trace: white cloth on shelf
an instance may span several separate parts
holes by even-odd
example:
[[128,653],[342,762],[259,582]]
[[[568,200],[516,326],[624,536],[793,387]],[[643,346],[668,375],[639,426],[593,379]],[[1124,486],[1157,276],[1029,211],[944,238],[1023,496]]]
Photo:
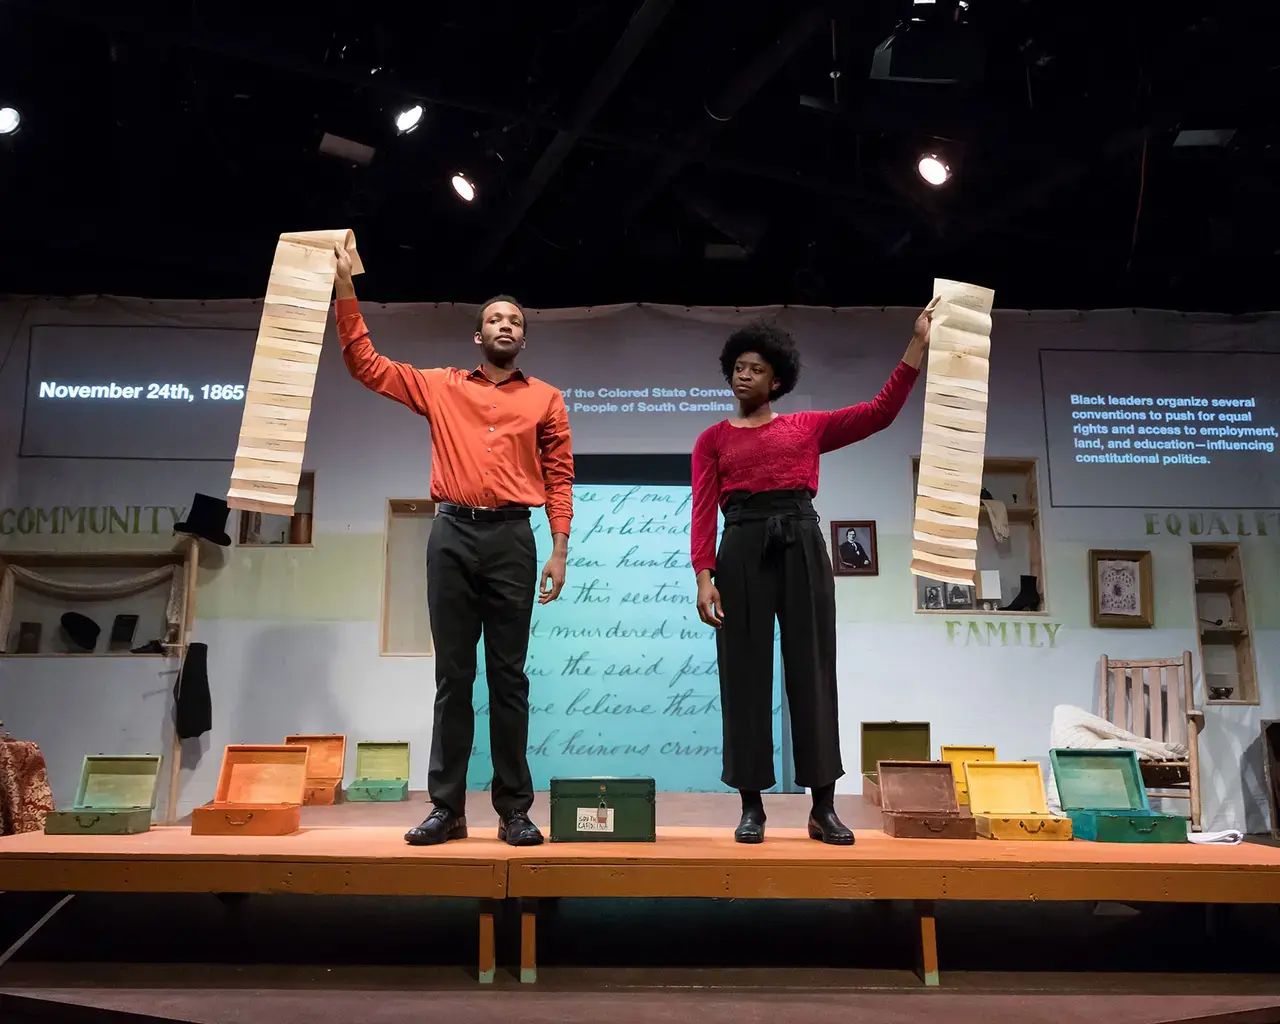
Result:
[[983,498],[981,502],[988,515],[989,525],[994,538],[998,542],[1002,542],[1010,537],[1008,524],[1007,509],[1004,503],[995,499]]

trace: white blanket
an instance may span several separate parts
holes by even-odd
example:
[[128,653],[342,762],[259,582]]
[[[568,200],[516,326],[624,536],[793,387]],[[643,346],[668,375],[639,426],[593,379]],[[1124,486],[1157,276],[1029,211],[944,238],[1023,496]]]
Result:
[[1124,729],[1105,719],[1074,706],[1060,705],[1054,708],[1051,730],[1051,746],[1059,748],[1092,749],[1135,749],[1142,760],[1185,760],[1189,753],[1187,745],[1152,740]]
[[[1051,730],[1051,747],[1079,749],[1129,749],[1137,751],[1140,759],[1153,761],[1170,760],[1185,760],[1189,753],[1186,745],[1152,740],[1124,729],[1077,706],[1059,705],[1054,708]],[[1056,814],[1063,813],[1050,762],[1046,784],[1046,794],[1050,812]]]

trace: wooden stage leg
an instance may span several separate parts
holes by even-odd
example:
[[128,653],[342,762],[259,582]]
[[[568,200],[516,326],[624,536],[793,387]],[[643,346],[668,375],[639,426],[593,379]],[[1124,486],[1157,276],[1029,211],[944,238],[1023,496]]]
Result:
[[920,929],[920,952],[918,973],[926,987],[936,987],[940,984],[937,952],[935,906],[933,901],[923,900],[914,902]]
[[521,921],[520,965],[520,982],[531,984],[537,982],[536,952],[537,900],[522,897],[520,901]]
[[493,984],[495,977],[496,961],[495,938],[495,921],[496,901],[486,899],[480,901],[479,928],[478,979],[481,984]]

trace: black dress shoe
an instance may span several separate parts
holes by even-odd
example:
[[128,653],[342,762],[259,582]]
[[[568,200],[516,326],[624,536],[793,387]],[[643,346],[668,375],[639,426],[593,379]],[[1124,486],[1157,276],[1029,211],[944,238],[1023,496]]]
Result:
[[763,842],[766,817],[763,807],[748,807],[743,810],[740,822],[734,833],[735,842],[750,844],[758,844]]
[[436,845],[451,840],[467,838],[467,828],[465,818],[458,817],[445,808],[436,807],[420,825],[409,830],[405,836],[405,841],[411,845]]
[[808,833],[810,838],[834,845],[852,845],[855,841],[854,833],[841,822],[833,807],[813,808],[808,821]]
[[543,836],[525,812],[514,812],[500,819],[498,830],[498,839],[514,846],[527,846],[538,845],[543,842]]

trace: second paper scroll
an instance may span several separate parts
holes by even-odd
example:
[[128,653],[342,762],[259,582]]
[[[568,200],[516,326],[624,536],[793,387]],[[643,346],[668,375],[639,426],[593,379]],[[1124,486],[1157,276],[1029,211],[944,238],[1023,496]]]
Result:
[[993,290],[950,280],[935,280],[934,293],[940,300],[934,309],[929,344],[921,456],[919,464],[910,571],[915,575],[950,583],[973,585],[976,579],[977,541],[987,422],[991,316],[994,299]]

